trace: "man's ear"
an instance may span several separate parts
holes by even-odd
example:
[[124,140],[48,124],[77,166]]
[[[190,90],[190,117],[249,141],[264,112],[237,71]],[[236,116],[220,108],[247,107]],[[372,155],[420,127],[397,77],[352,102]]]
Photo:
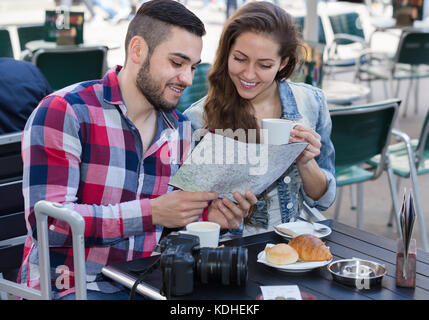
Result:
[[134,64],[141,65],[146,58],[148,54],[149,49],[145,40],[140,36],[134,36],[130,41],[128,47],[128,59]]

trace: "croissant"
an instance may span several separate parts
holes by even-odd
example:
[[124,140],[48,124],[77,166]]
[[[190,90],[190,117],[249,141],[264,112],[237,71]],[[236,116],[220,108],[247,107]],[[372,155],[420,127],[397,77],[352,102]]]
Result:
[[295,249],[298,253],[299,257],[299,261],[323,261],[332,259],[332,255],[329,248],[317,237],[313,235],[309,234],[302,234],[292,239],[288,244]]

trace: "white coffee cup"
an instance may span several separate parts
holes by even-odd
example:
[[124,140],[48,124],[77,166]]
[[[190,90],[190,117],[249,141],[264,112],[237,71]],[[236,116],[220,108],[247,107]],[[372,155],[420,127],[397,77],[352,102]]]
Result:
[[195,235],[199,237],[200,241],[200,247],[209,247],[213,248],[218,247],[219,238],[220,230],[220,225],[216,223],[212,222],[204,221],[200,221],[198,222],[194,222],[186,225],[186,230],[180,232],[182,233]]
[[264,136],[264,143],[275,145],[288,144],[290,136],[290,132],[297,123],[290,120],[273,118],[262,119],[262,128],[264,133],[263,138]]

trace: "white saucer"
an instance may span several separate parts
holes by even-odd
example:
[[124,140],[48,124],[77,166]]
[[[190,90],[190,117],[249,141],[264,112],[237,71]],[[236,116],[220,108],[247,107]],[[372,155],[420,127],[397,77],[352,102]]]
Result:
[[[321,232],[316,232],[314,229],[312,224],[308,222],[302,221],[297,221],[295,222],[283,223],[276,226],[282,228],[286,228],[294,232],[298,235],[305,234],[311,234],[319,238],[322,238],[327,236],[331,234],[332,232],[331,228],[327,226],[322,224],[316,223],[315,224],[316,227],[323,227],[327,228],[327,231]],[[275,229],[274,228],[274,232],[275,232],[279,235],[287,239],[291,239],[293,237],[281,233]]]
[[[297,273],[306,272],[313,270],[317,268],[323,267],[329,264],[332,260],[322,261],[299,262],[287,265],[276,265],[272,264],[267,261],[266,262],[265,250],[264,250],[257,254],[258,261],[257,259],[257,263],[258,262],[277,269],[280,271],[287,272]],[[266,247],[270,247],[274,246],[274,244],[267,244]]]

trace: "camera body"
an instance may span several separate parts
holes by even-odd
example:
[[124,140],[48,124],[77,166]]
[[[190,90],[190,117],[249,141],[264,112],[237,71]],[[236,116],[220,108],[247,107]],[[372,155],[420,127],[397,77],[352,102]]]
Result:
[[162,271],[163,287],[163,292],[169,292],[173,295],[183,295],[191,293],[193,291],[194,283],[194,270],[195,260],[193,256],[193,250],[199,249],[199,238],[193,235],[174,233],[172,233],[166,238],[160,241],[161,256],[160,265]]
[[224,285],[234,284],[243,285],[247,279],[247,265],[248,257],[246,248],[236,247],[210,248],[200,248],[198,236],[173,232],[159,242],[159,248],[161,252],[160,262],[160,266],[162,273],[162,291],[168,295],[178,296],[193,293],[194,284],[195,280],[199,281],[204,284],[211,282],[220,283]]

